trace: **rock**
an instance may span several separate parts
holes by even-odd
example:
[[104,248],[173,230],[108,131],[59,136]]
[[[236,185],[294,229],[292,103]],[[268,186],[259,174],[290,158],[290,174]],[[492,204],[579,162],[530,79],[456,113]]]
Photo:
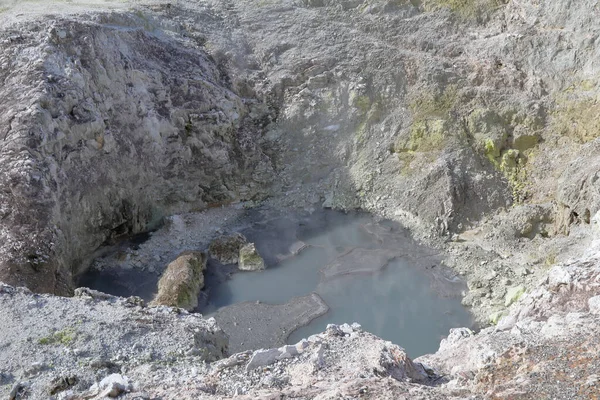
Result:
[[474,334],[472,330],[468,328],[456,328],[450,329],[448,337],[447,337],[440,342],[440,351],[446,349],[455,345],[462,340],[473,336]]
[[598,374],[591,374],[593,375],[589,375],[586,380],[585,385],[589,386],[593,386],[597,385],[600,380]]
[[312,364],[315,369],[319,370],[325,367],[325,361],[324,356],[325,350],[325,346],[321,344],[316,352],[311,359]]
[[129,381],[128,378],[119,374],[111,374],[103,379],[98,385],[98,389],[100,392],[100,397],[104,396],[104,397],[108,396],[113,398],[117,397],[123,393],[131,390],[132,386]]
[[246,367],[246,371],[250,371],[257,368],[270,365],[280,360],[292,358],[302,353],[306,349],[305,344],[301,342],[297,345],[286,345],[276,349],[267,349],[269,350],[262,349],[254,352],[249,362]]
[[248,243],[246,237],[240,233],[235,233],[231,235],[224,235],[217,238],[212,241],[209,247],[209,255],[223,264],[234,264],[238,263],[241,248]]
[[351,324],[352,329],[356,332],[361,332],[363,331],[362,327],[359,323],[355,322]]
[[[592,224],[597,225],[597,221],[591,221],[592,218],[597,218],[596,214],[600,211],[600,193],[597,188],[599,175],[598,168],[600,161],[600,143],[597,139],[580,148],[577,158],[565,166],[557,183],[557,189],[556,196],[557,204],[555,228],[558,233],[569,234],[571,224]],[[583,128],[587,125],[582,124]],[[595,121],[594,117],[591,121]]]
[[280,354],[278,358],[281,359],[287,358],[291,358],[299,354],[298,348],[295,346],[291,345],[287,345],[280,348],[279,347]]
[[331,192],[330,192],[325,195],[325,198],[322,204],[322,207],[328,209],[333,208],[334,194]]
[[66,390],[77,384],[79,378],[75,375],[69,375],[67,376],[59,376],[53,379],[49,391],[50,395],[54,395],[58,393]]
[[346,323],[339,325],[339,328],[344,334],[349,335],[355,332],[352,326],[347,323]]
[[[264,196],[271,181],[272,165],[257,141],[269,120],[270,108],[252,105],[260,102],[250,92],[240,95],[224,82],[229,73],[222,71],[205,50],[155,36],[144,30],[133,36],[112,26],[136,26],[134,14],[116,13],[89,21],[69,17],[53,20],[52,35],[58,41],[48,40],[47,25],[42,21],[35,32],[21,37],[24,42],[7,41],[7,32],[0,39],[0,109],[7,111],[0,117],[0,187],[13,189],[0,193],[0,280],[18,286],[24,285],[41,292],[72,294],[75,274],[87,268],[85,261],[104,242],[153,229],[165,214],[197,209],[238,199]],[[6,57],[22,45],[32,49],[27,61],[17,59],[10,69],[20,79],[4,83]],[[120,49],[128,48],[128,59],[121,58]],[[78,54],[77,66],[71,64],[72,54]],[[38,62],[40,67],[34,74],[30,64]],[[24,32],[33,27],[22,21]],[[51,92],[41,87],[47,84],[53,86]],[[4,7],[1,24],[5,28]],[[131,77],[133,64],[137,72]]]
[[229,357],[229,358],[218,361],[214,364],[213,364],[216,370],[220,370],[233,367],[247,362],[250,356],[254,353],[250,351],[244,351],[246,352],[237,353]]
[[502,317],[506,315],[504,311],[497,311],[489,315],[489,322],[494,325],[496,325]]
[[245,245],[240,249],[239,254],[239,270],[251,271],[264,270],[265,268],[265,264],[263,259],[258,253],[253,242]]
[[516,325],[517,321],[517,320],[516,316],[512,315],[507,315],[509,316],[502,317],[498,322],[496,326],[496,330],[499,331],[506,331],[511,329]]
[[18,382],[13,385],[13,386],[10,391],[8,396],[8,400],[19,400],[23,398],[22,396],[25,392],[27,389],[27,384],[26,384],[22,382]]
[[161,278],[158,284],[158,293],[150,304],[152,306],[164,305],[183,308],[187,310],[192,310],[197,307],[199,292],[204,286],[204,277],[203,272],[206,267],[206,254],[201,252],[184,252],[176,260],[170,263]]
[[550,289],[555,290],[562,286],[566,286],[570,285],[572,281],[572,277],[570,273],[564,267],[559,265],[554,267],[549,271],[548,276],[548,284]]
[[325,333],[330,336],[342,336],[342,338],[345,334],[340,328],[338,325],[333,324],[328,324],[326,327],[326,329]]
[[25,371],[25,376],[32,376],[36,375],[45,370],[48,369],[48,365],[42,362],[33,362]]
[[295,345],[298,352],[301,353],[307,349],[310,345],[310,343],[308,340],[304,339],[303,339],[300,341]]
[[522,286],[517,286],[509,288],[508,287],[505,297],[505,306],[507,307],[511,305],[519,299],[525,292],[525,288]]
[[90,298],[96,300],[112,300],[116,297],[99,291],[84,287],[81,287],[74,290],[74,297]]
[[597,315],[600,315],[600,296],[595,296],[588,299],[588,305],[590,313]]
[[281,353],[279,349],[270,349],[266,350],[262,349],[254,352],[249,362],[246,367],[246,371],[250,371],[257,368],[273,364],[277,361],[279,356]]
[[195,353],[202,360],[209,362],[219,360],[228,355],[229,338],[221,329],[217,324],[214,318],[210,318],[206,321],[210,328],[211,329],[194,329],[193,340]]

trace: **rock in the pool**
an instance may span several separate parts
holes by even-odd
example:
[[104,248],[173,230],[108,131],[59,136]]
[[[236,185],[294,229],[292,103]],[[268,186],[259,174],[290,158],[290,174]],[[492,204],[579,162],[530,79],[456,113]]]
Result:
[[170,263],[161,278],[158,284],[158,292],[151,304],[152,306],[163,305],[183,308],[187,310],[191,310],[198,306],[198,296],[200,291],[204,286],[204,276],[203,272],[206,267],[207,258],[205,253],[201,252],[184,252],[177,259]]
[[209,247],[210,256],[223,264],[236,264],[239,260],[240,249],[248,243],[246,237],[240,233],[233,233],[235,234],[221,236],[212,241]]
[[256,249],[254,243],[249,243],[242,247],[239,252],[239,269],[242,270],[250,271],[265,270],[265,264],[263,258],[259,254]]

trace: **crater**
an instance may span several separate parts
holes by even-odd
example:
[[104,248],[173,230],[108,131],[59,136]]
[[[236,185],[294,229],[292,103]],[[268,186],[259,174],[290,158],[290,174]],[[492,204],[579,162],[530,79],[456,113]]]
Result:
[[435,250],[419,244],[397,223],[376,218],[367,213],[324,210],[309,212],[274,210],[266,207],[246,210],[237,205],[198,213],[172,217],[163,228],[142,238],[138,236],[129,241],[105,248],[102,255],[80,279],[80,284],[115,295],[126,296],[136,295],[150,301],[156,292],[156,284],[165,266],[181,252],[188,250],[206,250],[213,238],[224,233],[240,232],[255,246],[267,265],[266,270],[253,272],[239,271],[235,265],[223,265],[210,257],[205,274],[205,286],[200,295],[198,308],[194,311],[216,319],[221,328],[229,335],[231,352],[273,347],[295,342],[324,330],[329,323],[359,323],[365,330],[395,343],[402,343],[410,356],[414,357],[436,351],[440,341],[451,328],[474,325],[471,316],[461,304],[461,295],[466,289],[464,282],[451,271],[443,266],[441,257]]

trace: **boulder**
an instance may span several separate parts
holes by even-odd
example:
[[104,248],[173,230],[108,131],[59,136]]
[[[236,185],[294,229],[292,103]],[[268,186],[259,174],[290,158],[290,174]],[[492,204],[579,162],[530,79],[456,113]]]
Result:
[[112,374],[105,378],[100,382],[100,389],[110,397],[117,397],[122,393],[131,389],[131,386],[127,378],[121,375],[117,374]]
[[204,277],[203,272],[206,267],[207,258],[205,253],[201,252],[184,252],[177,259],[170,263],[161,278],[158,284],[158,292],[150,305],[152,306],[163,305],[183,308],[187,310],[191,310],[198,306],[198,296],[200,291],[204,286]]
[[511,305],[519,299],[525,292],[525,288],[522,286],[516,286],[507,289],[505,297],[505,306],[507,307]]
[[248,243],[246,237],[240,233],[235,233],[231,235],[223,235],[212,241],[209,247],[209,255],[223,264],[236,264],[239,260],[240,249]]
[[588,305],[590,313],[597,315],[600,315],[600,296],[595,296],[588,299]]
[[242,270],[250,271],[265,270],[265,264],[263,258],[259,254],[256,249],[254,243],[249,243],[242,247],[239,252],[239,269]]

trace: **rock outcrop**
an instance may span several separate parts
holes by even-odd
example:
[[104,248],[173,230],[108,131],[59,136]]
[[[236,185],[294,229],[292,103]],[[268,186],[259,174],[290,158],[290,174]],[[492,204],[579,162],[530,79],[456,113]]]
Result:
[[185,252],[178,256],[177,259],[169,264],[158,282],[158,292],[153,300],[150,304],[155,306],[160,305],[183,308],[189,311],[195,309],[198,305],[198,298],[200,291],[204,286],[204,270],[206,269],[207,257],[205,253],[201,252]]
[[35,294],[24,288],[14,288],[0,283],[0,322],[2,329],[0,336],[0,358],[1,366],[0,397],[7,399],[12,387],[27,394],[24,398],[36,399],[49,398],[49,392],[55,389],[57,396],[65,391],[86,392],[97,381],[97,395],[106,390],[132,390],[127,382],[139,381],[136,374],[124,373],[129,379],[104,379],[111,375],[135,368],[145,369],[173,364],[176,360],[186,359],[194,365],[202,365],[203,361],[214,361],[228,356],[228,339],[213,319],[204,319],[199,315],[168,307],[147,308],[136,298],[120,298],[85,289],[78,289],[75,297],[67,298]]
[[240,248],[239,253],[239,262],[238,269],[245,271],[257,271],[266,269],[265,263],[263,259],[258,252],[254,244],[252,243],[248,243]]
[[68,294],[73,290],[72,275],[85,269],[91,253],[102,244],[124,235],[144,231],[156,226],[164,215],[260,196],[272,170],[271,164],[258,143],[262,127],[270,117],[267,109],[249,93],[237,93],[223,66],[197,44],[183,42],[158,32],[160,23],[132,14],[96,14],[89,18],[65,17],[35,22],[35,29],[28,23],[0,27],[0,96],[0,213],[0,280],[29,287],[35,291]]
[[238,264],[240,253],[240,249],[248,243],[248,242],[244,235],[237,233],[230,235],[224,235],[217,238],[212,241],[209,247],[209,253],[212,258],[214,258],[223,264]]

